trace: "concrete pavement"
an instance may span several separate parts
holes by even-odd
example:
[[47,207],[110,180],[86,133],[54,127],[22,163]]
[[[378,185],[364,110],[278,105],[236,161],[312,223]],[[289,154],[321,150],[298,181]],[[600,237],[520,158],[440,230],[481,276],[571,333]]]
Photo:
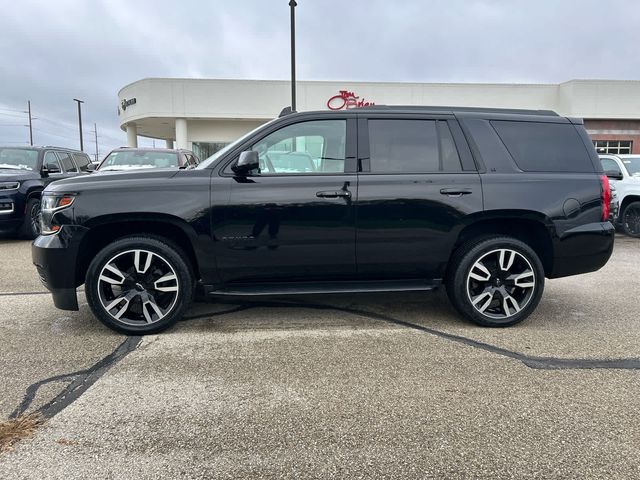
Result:
[[[10,478],[482,478],[640,478],[640,317],[638,273],[640,242],[618,236],[613,258],[601,272],[549,282],[537,312],[522,325],[507,329],[482,329],[464,322],[453,312],[443,293],[297,297],[251,301],[231,299],[223,302],[193,305],[187,320],[168,332],[123,344],[124,338],[102,327],[83,304],[80,313],[56,311],[47,295],[0,295],[0,351],[5,389],[0,412],[6,416],[24,401],[25,390],[36,381],[71,372],[88,371],[110,354],[112,359],[88,373],[44,384],[27,412],[50,401],[74,381],[92,383],[41,428],[35,437],[18,444],[15,451],[0,457],[0,476]],[[12,253],[25,255],[29,248],[11,244]],[[25,281],[11,280],[32,292],[25,268]]]

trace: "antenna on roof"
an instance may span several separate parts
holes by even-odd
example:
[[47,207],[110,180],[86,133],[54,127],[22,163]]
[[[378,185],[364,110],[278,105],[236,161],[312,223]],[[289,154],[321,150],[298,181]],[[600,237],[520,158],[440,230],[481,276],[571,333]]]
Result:
[[291,108],[293,107],[290,106],[288,106],[284,108],[280,111],[279,118],[295,113],[297,112]]

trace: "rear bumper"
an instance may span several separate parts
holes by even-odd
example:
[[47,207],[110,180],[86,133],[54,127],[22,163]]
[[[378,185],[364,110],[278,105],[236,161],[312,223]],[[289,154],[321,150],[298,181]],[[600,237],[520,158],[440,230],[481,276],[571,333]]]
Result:
[[38,272],[40,279],[46,288],[51,291],[55,306],[63,310],[78,310],[76,288],[83,282],[76,278],[77,257],[80,243],[87,229],[79,226],[65,225],[60,232],[54,235],[40,236],[35,239],[32,246],[32,260]]
[[555,241],[553,269],[548,278],[556,278],[596,271],[605,265],[609,259],[613,251],[615,232],[614,226],[609,222],[600,222],[583,225],[569,230]]

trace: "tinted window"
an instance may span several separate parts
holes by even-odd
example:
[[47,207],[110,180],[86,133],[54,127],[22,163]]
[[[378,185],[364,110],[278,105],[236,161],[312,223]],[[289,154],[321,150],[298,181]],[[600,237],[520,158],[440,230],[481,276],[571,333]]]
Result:
[[73,158],[76,164],[80,171],[87,171],[87,166],[89,165],[90,161],[89,157],[86,154],[74,153]]
[[425,173],[461,171],[460,160],[450,131],[445,121],[425,120],[405,120],[386,119],[382,120],[369,120],[370,162],[372,173]]
[[78,171],[76,166],[73,161],[70,154],[66,152],[57,152],[57,154],[59,158],[65,172],[76,172]]
[[261,174],[320,174],[344,172],[346,135],[346,120],[321,120],[304,122],[287,126],[269,135],[252,146],[252,150],[259,152]]
[[44,166],[46,166],[51,169],[48,165],[53,165],[60,171],[62,170],[61,169],[59,161],[57,157],[54,152],[50,151],[47,151],[44,156],[43,163]]
[[516,163],[521,170],[536,172],[593,172],[594,168],[589,155],[575,127],[570,124],[531,122],[493,121],[491,123]]

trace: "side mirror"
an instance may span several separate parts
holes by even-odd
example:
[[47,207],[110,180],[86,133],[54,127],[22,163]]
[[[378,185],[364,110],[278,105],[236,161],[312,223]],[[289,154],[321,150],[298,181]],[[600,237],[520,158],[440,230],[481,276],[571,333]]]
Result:
[[238,161],[231,167],[234,173],[240,176],[246,175],[252,170],[259,168],[259,157],[257,151],[245,151],[240,154]]
[[92,172],[96,171],[97,167],[98,164],[94,163],[89,163],[86,167],[86,171],[91,172]]
[[47,175],[52,174],[61,173],[61,170],[58,164],[54,163],[49,163],[43,166],[43,173]]
[[605,175],[609,178],[615,180],[623,180],[623,175],[620,171],[612,170],[608,170],[610,171],[605,171]]

